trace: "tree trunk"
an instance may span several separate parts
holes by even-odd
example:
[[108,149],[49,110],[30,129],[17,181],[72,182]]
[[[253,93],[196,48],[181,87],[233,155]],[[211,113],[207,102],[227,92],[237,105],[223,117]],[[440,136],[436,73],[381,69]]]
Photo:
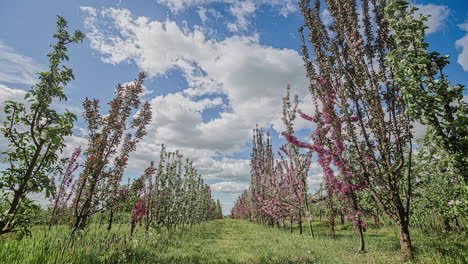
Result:
[[375,214],[374,217],[375,225],[378,227],[380,223],[379,222],[379,218],[377,214]]
[[103,212],[100,213],[99,222],[98,229],[99,231],[102,225],[103,219]]
[[293,231],[293,220],[291,220],[290,223],[290,232],[292,235]]
[[358,253],[362,253],[365,252],[365,244],[363,231],[363,227],[361,225],[361,221],[359,221],[358,231],[359,235],[360,242],[360,246],[358,250]]
[[332,236],[333,240],[334,239],[336,238],[335,231],[335,213],[332,211],[331,211],[329,216],[329,220],[328,218],[330,232]]
[[399,232],[400,243],[401,251],[403,259],[404,262],[408,262],[412,260],[413,259],[411,242],[410,237],[410,235],[408,223],[404,222],[403,223],[399,223],[397,224]]
[[114,213],[113,207],[111,205],[110,210],[110,214],[108,224],[107,231],[110,231],[111,230],[113,221]]
[[302,236],[303,231],[302,228],[302,221],[301,220],[298,222],[299,226],[299,231]]
[[131,225],[131,238],[133,235],[136,224],[134,220],[132,220]]
[[313,238],[315,238],[313,231],[312,222],[312,220],[309,220],[309,230],[312,237]]

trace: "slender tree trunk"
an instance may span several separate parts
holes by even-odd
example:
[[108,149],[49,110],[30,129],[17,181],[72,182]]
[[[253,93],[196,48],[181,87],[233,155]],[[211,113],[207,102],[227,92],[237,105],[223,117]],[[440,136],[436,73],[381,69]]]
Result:
[[291,220],[290,223],[290,232],[292,235],[293,231],[293,220]]
[[372,217],[374,217],[375,225],[378,227],[380,223],[379,222],[379,218],[377,214],[376,214]]
[[108,224],[107,231],[110,231],[111,230],[114,216],[114,210],[112,205],[110,208],[110,212]]
[[56,207],[54,206],[51,217],[49,222],[48,229],[50,231],[52,227],[52,225],[54,225],[56,221],[55,222],[55,217]]
[[298,222],[299,226],[299,232],[302,236],[303,231],[302,228],[302,220],[301,220]]
[[313,238],[315,238],[312,225],[312,220],[309,220],[309,230],[312,237]]
[[103,212],[100,213],[99,222],[98,229],[99,231],[102,225],[103,219]]
[[131,223],[131,238],[133,235],[136,224],[134,220],[132,220]]
[[332,236],[333,240],[334,239],[336,238],[335,231],[335,211],[334,213],[332,208],[329,216],[329,226],[330,232]]
[[365,242],[364,238],[363,227],[361,225],[361,221],[359,221],[358,231],[359,235],[360,245],[358,251],[360,253],[366,252],[365,251]]
[[405,221],[398,223],[397,224],[399,232],[400,243],[401,251],[403,257],[403,261],[406,262],[410,261],[413,259],[411,242],[409,228],[408,223]]

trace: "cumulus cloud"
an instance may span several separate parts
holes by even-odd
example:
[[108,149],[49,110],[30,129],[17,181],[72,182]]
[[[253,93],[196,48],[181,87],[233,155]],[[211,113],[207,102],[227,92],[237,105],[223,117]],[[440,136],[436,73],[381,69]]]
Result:
[[426,23],[429,28],[426,30],[426,34],[430,34],[439,31],[443,28],[450,13],[450,9],[446,5],[423,4],[416,4],[413,5],[419,9],[416,13],[419,17],[419,14],[428,15],[430,16]]
[[240,193],[246,189],[248,188],[248,184],[244,184],[233,182],[222,182],[213,184],[210,185],[212,192],[225,193],[229,193],[236,194]]
[[307,179],[307,183],[310,191],[311,190],[315,190],[319,189],[320,185],[323,181],[323,173],[317,173],[313,174],[309,174],[308,178]]
[[457,48],[461,50],[460,55],[459,53],[457,62],[463,67],[464,71],[468,71],[468,19],[462,24],[458,25],[458,27],[462,30],[466,32],[465,36],[461,39],[457,40],[455,44]]
[[[103,54],[103,60],[108,63],[119,63],[133,61],[143,70],[154,76],[164,75],[171,69],[180,69],[188,84],[187,89],[180,93],[161,96],[152,99],[154,117],[148,133],[155,136],[144,140],[146,145],[166,143],[177,147],[198,149],[227,154],[243,151],[250,138],[251,129],[258,123],[262,126],[278,125],[281,114],[281,99],[285,92],[285,87],[289,82],[294,87],[305,88],[307,83],[301,57],[296,51],[287,49],[277,49],[259,44],[258,36],[235,36],[219,41],[208,39],[200,30],[186,31],[172,21],[151,21],[145,17],[133,18],[129,10],[123,9],[108,9],[96,12],[83,8],[87,13],[85,22],[91,33],[88,34],[92,47]],[[218,116],[205,123],[202,118],[204,110],[219,106],[224,109]],[[114,33],[102,25],[115,25]],[[297,89],[298,93],[306,94],[306,89]],[[218,94],[226,97],[226,103],[222,101]]]
[[38,79],[36,73],[43,71],[44,67],[35,63],[31,57],[26,56],[22,55],[17,52],[12,48],[0,41],[0,82],[18,84],[22,84],[31,85],[36,83]]

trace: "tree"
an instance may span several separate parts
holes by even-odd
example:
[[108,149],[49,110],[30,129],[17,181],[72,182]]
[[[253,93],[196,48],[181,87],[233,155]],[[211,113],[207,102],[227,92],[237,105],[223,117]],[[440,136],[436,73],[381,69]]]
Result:
[[416,17],[414,12],[418,9],[410,6],[406,0],[391,0],[385,9],[385,17],[393,32],[391,36],[395,45],[393,49],[389,51],[386,57],[386,62],[392,70],[395,81],[407,106],[406,112],[414,119],[429,127],[426,137],[437,146],[443,149],[449,153],[454,164],[458,169],[457,173],[468,179],[468,104],[463,101],[463,93],[466,89],[460,84],[451,86],[447,76],[444,72],[445,66],[449,64],[448,55],[443,56],[436,52],[428,52],[429,43],[425,42],[425,30],[429,27],[423,23],[427,20],[427,16]]
[[424,24],[428,16],[415,17],[416,8],[410,6],[405,0],[392,0],[385,9],[385,16],[393,32],[392,37],[396,47],[387,53],[386,62],[392,70],[395,82],[400,90],[403,99],[408,107],[406,111],[409,116],[427,127],[426,133],[419,143],[417,162],[418,191],[425,194],[418,199],[418,204],[421,208],[415,207],[416,210],[429,206],[439,212],[443,220],[446,232],[451,230],[450,219],[455,218],[467,210],[465,205],[449,204],[450,200],[454,203],[461,202],[464,192],[466,197],[465,183],[468,179],[468,104],[463,101],[463,92],[467,90],[461,85],[451,86],[447,76],[444,72],[445,66],[449,64],[448,55],[442,56],[439,52],[428,52],[429,44],[425,41],[425,30],[429,27]]
[[82,42],[85,35],[78,30],[71,37],[67,31],[67,21],[58,15],[57,20],[57,32],[52,36],[58,41],[51,46],[53,50],[48,54],[49,62],[49,71],[39,73],[39,82],[24,96],[28,104],[10,101],[6,101],[4,110],[7,115],[1,131],[3,135],[10,143],[7,150],[2,152],[6,157],[5,162],[9,162],[9,167],[1,173],[0,189],[2,190],[2,203],[8,203],[8,210],[1,214],[0,225],[0,234],[17,231],[21,229],[26,232],[29,223],[27,212],[34,207],[33,202],[25,196],[31,193],[46,191],[48,197],[53,188],[48,175],[55,172],[57,168],[55,165],[58,160],[58,155],[64,147],[64,137],[72,134],[73,123],[76,119],[75,115],[67,110],[62,115],[52,108],[52,103],[56,99],[66,102],[67,98],[63,91],[65,87],[74,77],[72,70],[61,64],[64,60],[68,62],[67,49],[68,44]]
[[[73,232],[86,227],[90,216],[113,206],[117,196],[120,182],[124,171],[128,163],[129,154],[136,149],[136,145],[146,134],[145,129],[151,119],[151,108],[148,101],[141,106],[140,96],[143,91],[142,85],[145,75],[142,71],[134,82],[125,86],[119,85],[115,91],[115,98],[109,103],[110,107],[109,114],[103,117],[99,112],[99,100],[86,99],[83,105],[85,110],[84,117],[88,131],[88,146],[84,154],[86,158],[77,184],[77,188],[72,206],[74,211],[75,220]],[[138,111],[130,122],[129,121],[132,111]],[[109,165],[112,159],[114,164]]]
[[[340,159],[352,158],[357,162],[345,162],[344,171],[351,171],[340,175],[353,181],[349,182],[351,190],[365,183],[367,188],[378,205],[397,226],[399,233],[401,250],[404,262],[413,258],[409,227],[410,223],[410,207],[414,182],[412,171],[411,154],[413,150],[411,129],[412,125],[411,117],[406,113],[407,104],[401,97],[392,70],[385,62],[387,52],[394,48],[387,22],[384,18],[384,8],[387,1],[325,0],[325,4],[333,19],[331,24],[327,26],[321,21],[321,1],[301,0],[300,7],[305,21],[300,30],[303,45],[302,52],[310,84],[311,93],[315,99],[331,100],[327,107],[334,106],[330,111],[339,114],[343,128],[342,139],[336,140],[330,131],[323,131],[324,140],[342,141],[338,146]],[[308,40],[313,51],[313,60],[310,56],[309,49],[306,43],[305,29],[309,30]],[[323,126],[323,130],[336,130],[332,127]],[[322,115],[322,120],[332,117]],[[354,182],[357,178],[364,180]],[[334,163],[338,160],[333,157]]]
[[60,220],[61,220],[70,213],[68,209],[69,209],[69,204],[70,199],[73,194],[76,187],[73,174],[79,166],[77,160],[81,152],[81,147],[76,149],[75,150],[70,159],[65,160],[66,163],[65,170],[60,176],[58,180],[58,186],[55,182],[55,176],[52,180],[52,185],[56,186],[55,190],[52,193],[52,210],[49,222],[49,229]]

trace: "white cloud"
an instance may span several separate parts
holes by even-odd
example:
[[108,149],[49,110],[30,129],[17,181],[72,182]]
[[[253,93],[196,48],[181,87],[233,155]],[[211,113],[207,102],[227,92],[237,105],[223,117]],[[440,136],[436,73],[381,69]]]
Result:
[[464,37],[460,39],[455,42],[456,47],[461,50],[460,55],[459,53],[457,62],[463,67],[464,71],[468,71],[468,19],[462,24],[458,25],[458,27],[466,32],[467,32]]
[[200,6],[200,8],[199,6],[197,12],[203,24],[204,23],[208,20],[207,12],[207,9],[204,8]]
[[[145,17],[132,18],[130,11],[121,9],[108,9],[100,12],[99,17],[89,12],[85,22],[92,33],[88,35],[93,47],[104,55],[104,61],[109,63],[134,62],[143,70],[154,76],[164,75],[170,70],[176,68],[181,70],[189,85],[185,91],[181,93],[157,97],[152,100],[154,115],[149,134],[156,135],[150,139],[144,139],[145,143],[159,139],[155,144],[165,143],[178,147],[204,149],[227,154],[244,150],[246,142],[250,141],[250,132],[257,122],[262,126],[274,125],[279,123],[281,112],[281,99],[284,95],[286,86],[289,82],[296,88],[304,88],[298,92],[305,95],[307,84],[302,60],[297,51],[285,49],[277,49],[259,44],[258,36],[235,36],[219,41],[206,38],[203,32],[197,30],[191,31],[182,30],[174,21],[150,21]],[[224,95],[227,99],[228,104],[223,106],[225,110],[212,120],[204,122],[202,116],[204,110],[221,105],[221,98],[198,100],[192,98],[217,94]],[[102,29],[102,24],[108,22],[114,26],[118,33],[111,34],[108,28]]]
[[320,16],[325,26],[328,26],[332,24],[333,20],[333,19],[329,10],[328,9],[324,9],[321,13],[321,15]]
[[256,9],[256,7],[254,3],[250,1],[244,1],[242,2],[237,2],[233,3],[230,9],[231,14],[236,18],[236,21],[232,23],[228,23],[228,29],[232,32],[248,31],[247,30],[250,23],[250,18],[254,13]]
[[216,2],[223,2],[225,1],[215,0],[156,0],[157,3],[164,5],[170,8],[173,12],[177,12],[191,6],[198,6],[205,5]]
[[[147,130],[149,134],[137,145],[137,151],[130,156],[129,170],[140,171],[148,166],[151,160],[158,161],[161,144],[166,144],[171,151],[178,149],[185,157],[190,159],[206,180],[219,180],[231,182],[248,182],[250,175],[249,160],[228,158],[230,154],[245,151],[253,129],[257,123],[264,127],[273,127],[281,132],[282,97],[286,94],[286,84],[291,84],[294,90],[302,99],[308,92],[302,58],[297,51],[288,49],[278,49],[260,44],[259,36],[235,36],[221,40],[208,37],[199,26],[192,30],[184,29],[173,21],[152,21],[144,17],[134,18],[128,10],[120,9],[90,10],[86,9],[85,23],[89,31],[87,35],[93,48],[102,54],[105,62],[114,64],[133,62],[150,76],[165,76],[170,70],[179,69],[189,85],[183,91],[158,96],[150,100],[154,117]],[[310,99],[306,97],[300,107],[306,112],[312,114]],[[303,127],[311,126],[310,122],[298,121],[299,125]],[[234,190],[222,185],[214,185],[221,190]],[[180,7],[190,1],[182,2],[174,3],[174,7]]]
[[18,53],[12,48],[6,45],[0,41],[0,82],[8,83],[21,84],[32,85],[36,83],[38,79],[36,73],[43,71],[44,67],[35,63],[31,57],[25,56]]
[[434,33],[441,30],[445,25],[447,19],[450,13],[450,9],[446,5],[423,4],[415,4],[414,6],[419,9],[416,14],[430,15],[426,23],[429,28],[426,30],[426,34]]
[[309,175],[307,179],[307,182],[309,190],[315,190],[319,189],[320,185],[323,181],[323,173],[319,172],[320,173],[310,174]]
[[244,184],[233,182],[222,182],[213,184],[210,185],[212,192],[227,193],[231,193],[236,194],[240,193],[246,189],[248,188],[248,184]]
[[205,172],[205,179],[222,179],[227,180],[248,181],[250,178],[250,160],[240,159],[223,158],[219,161],[215,160],[211,160],[206,163],[204,168],[202,164],[198,168]]

